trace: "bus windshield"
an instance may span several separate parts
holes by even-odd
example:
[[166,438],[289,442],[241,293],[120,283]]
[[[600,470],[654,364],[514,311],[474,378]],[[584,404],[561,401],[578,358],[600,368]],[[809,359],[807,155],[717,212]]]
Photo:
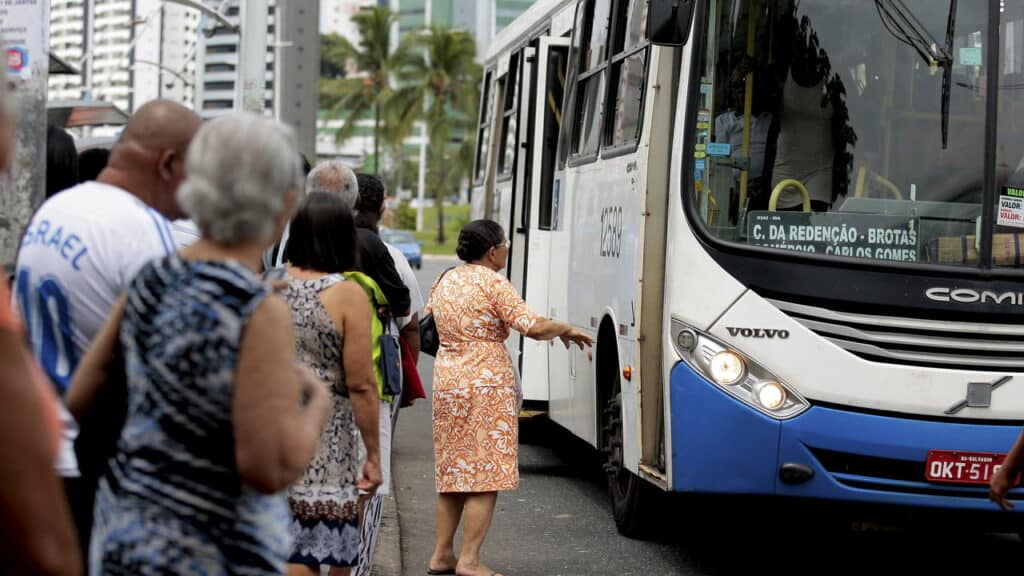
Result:
[[[692,192],[696,211],[707,230],[721,240],[783,250],[887,261],[978,266],[984,196],[986,114],[989,29],[987,0],[710,0],[700,47],[694,142]],[[1004,0],[1001,17],[998,104],[998,156],[992,212],[994,234],[991,265],[1021,267],[1024,214],[1024,131],[1015,124],[1024,122],[1024,0]]]

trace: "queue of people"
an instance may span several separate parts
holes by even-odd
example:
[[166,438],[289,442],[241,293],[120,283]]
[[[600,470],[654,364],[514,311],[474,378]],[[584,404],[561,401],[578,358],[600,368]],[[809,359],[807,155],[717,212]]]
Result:
[[[0,439],[21,439],[17,453],[0,452],[0,548],[15,572],[44,574],[317,574],[370,575],[384,496],[390,487],[390,448],[399,408],[425,396],[418,378],[420,290],[408,261],[378,236],[386,189],[380,179],[335,162],[305,166],[290,128],[256,115],[236,112],[204,124],[194,112],[172,102],[156,99],[137,110],[93,181],[63,185],[40,206],[25,229],[13,274],[13,296],[1,285],[0,328],[0,387],[12,412],[0,421]],[[517,487],[517,414],[521,397],[504,343],[511,328],[533,338],[590,346],[589,336],[531,312],[503,275],[509,243],[497,223],[477,220],[461,230],[458,253],[466,265],[448,271],[435,283],[427,310],[434,315],[440,339],[433,398],[438,533],[429,573],[491,576],[479,556],[499,491]],[[15,114],[0,106],[0,171],[10,167]],[[53,131],[55,166],[70,167],[67,148],[61,134]],[[454,555],[454,534],[461,521],[467,529],[460,556]],[[491,471],[466,475],[465,464]],[[393,334],[397,358],[384,338]]]

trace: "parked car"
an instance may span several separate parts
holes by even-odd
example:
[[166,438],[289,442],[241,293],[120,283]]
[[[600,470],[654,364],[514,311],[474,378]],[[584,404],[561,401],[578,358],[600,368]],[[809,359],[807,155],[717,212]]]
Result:
[[380,232],[382,240],[398,249],[406,258],[411,266],[416,269],[422,268],[422,244],[416,239],[412,233],[407,231],[382,228]]

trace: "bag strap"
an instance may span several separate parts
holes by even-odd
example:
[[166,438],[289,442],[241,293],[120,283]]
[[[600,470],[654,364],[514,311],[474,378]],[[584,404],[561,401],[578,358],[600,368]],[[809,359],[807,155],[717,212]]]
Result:
[[448,273],[457,268],[459,266],[452,266],[442,272],[435,282],[433,287],[436,287]]
[[[452,266],[442,272],[435,281],[432,286],[430,294],[432,297],[433,292],[447,274],[459,266]],[[421,326],[423,321],[424,320],[433,315],[432,311],[425,315],[421,320]]]

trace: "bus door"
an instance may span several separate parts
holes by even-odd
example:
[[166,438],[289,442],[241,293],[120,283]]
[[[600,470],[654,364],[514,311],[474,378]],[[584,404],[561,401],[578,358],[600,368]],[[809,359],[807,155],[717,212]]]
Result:
[[518,95],[514,112],[516,129],[510,131],[509,137],[515,139],[508,144],[507,153],[511,155],[513,161],[511,187],[512,208],[509,222],[501,222],[508,232],[511,243],[507,272],[509,278],[519,293],[525,297],[526,264],[528,249],[530,206],[530,190],[531,180],[528,176],[532,157],[531,151],[534,140],[533,128],[531,119],[533,114],[533,96],[536,90],[535,67],[535,48],[531,45],[524,48],[513,56],[513,62],[518,64],[519,79]]
[[[529,68],[531,89],[523,99],[524,103],[522,132],[526,134],[521,147],[522,168],[517,180],[516,240],[521,242],[517,256],[511,256],[518,266],[513,279],[531,310],[546,316],[549,305],[549,271],[551,247],[552,192],[557,149],[569,46],[568,38],[541,37],[534,42],[532,64]],[[549,397],[548,380],[550,344],[520,337],[521,362],[520,369],[524,390],[524,398],[528,400],[547,401]]]
[[[508,209],[501,212],[503,219],[498,221],[506,229],[510,245],[506,274],[519,294],[525,297],[525,267],[527,256],[529,205],[529,183],[526,177],[532,138],[530,127],[531,102],[535,87],[534,73],[535,49],[531,46],[526,46],[515,52],[510,59],[505,106],[502,123],[502,154],[499,158],[500,163],[499,172],[505,179],[502,185],[501,195],[508,203]],[[522,367],[522,337],[514,331],[506,343],[518,372]],[[524,390],[525,398],[535,399],[528,390]]]

